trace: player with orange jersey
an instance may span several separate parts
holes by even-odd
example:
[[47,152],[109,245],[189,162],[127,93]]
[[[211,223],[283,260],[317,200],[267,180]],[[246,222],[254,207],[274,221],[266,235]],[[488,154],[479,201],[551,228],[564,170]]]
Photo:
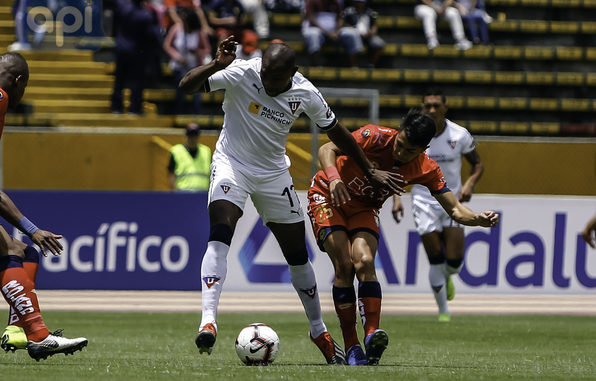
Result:
[[[35,275],[37,271],[37,252],[20,241],[13,239],[0,225],[0,289],[4,298],[11,307],[10,325],[6,329],[0,340],[0,346],[5,350],[27,349],[31,357],[37,360],[59,353],[69,354],[81,349],[88,344],[86,338],[69,339],[62,336],[61,331],[50,333],[43,320],[35,291]],[[18,105],[28,84],[29,72],[26,60],[19,53],[5,53],[0,56],[0,139],[4,126],[5,117],[8,107]],[[58,256],[63,248],[59,241],[62,236],[40,229],[27,219],[6,194],[0,190],[0,216],[24,233],[39,247],[45,256],[47,251]],[[24,266],[23,261],[29,262]]]
[[[319,158],[323,168],[313,178],[308,194],[309,203],[308,212],[319,247],[328,253],[335,270],[333,293],[335,309],[339,319],[347,355],[347,362],[351,365],[376,365],[388,344],[387,332],[379,328],[381,305],[381,288],[376,276],[374,260],[377,249],[379,233],[379,209],[392,192],[388,190],[375,191],[363,173],[351,158],[343,154],[335,144],[329,142],[319,149]],[[352,134],[370,161],[379,169],[393,172],[399,175],[404,183],[425,185],[452,218],[463,225],[490,227],[496,226],[500,216],[492,211],[477,213],[462,205],[448,188],[439,166],[424,153],[436,130],[435,121],[420,110],[410,110],[398,130],[374,125],[366,125]],[[366,355],[362,349],[356,329],[356,295],[354,287],[354,275],[358,280],[358,303],[365,335],[364,341]]]

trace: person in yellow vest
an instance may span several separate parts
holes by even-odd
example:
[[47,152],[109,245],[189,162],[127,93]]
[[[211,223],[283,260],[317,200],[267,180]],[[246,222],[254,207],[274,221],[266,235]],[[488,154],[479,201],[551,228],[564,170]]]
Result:
[[199,143],[200,129],[196,123],[189,123],[186,128],[186,134],[187,140],[185,144],[178,144],[173,146],[170,150],[171,157],[168,166],[168,178],[172,190],[191,191],[203,191],[209,189],[210,179],[210,169],[212,153],[209,147]]

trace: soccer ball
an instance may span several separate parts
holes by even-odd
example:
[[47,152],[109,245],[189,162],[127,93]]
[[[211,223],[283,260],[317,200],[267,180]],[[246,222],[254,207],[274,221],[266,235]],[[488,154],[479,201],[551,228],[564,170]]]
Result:
[[236,353],[242,362],[247,365],[268,365],[274,361],[279,351],[280,342],[278,336],[274,330],[266,324],[260,323],[254,323],[247,326],[241,330],[236,339],[235,344]]

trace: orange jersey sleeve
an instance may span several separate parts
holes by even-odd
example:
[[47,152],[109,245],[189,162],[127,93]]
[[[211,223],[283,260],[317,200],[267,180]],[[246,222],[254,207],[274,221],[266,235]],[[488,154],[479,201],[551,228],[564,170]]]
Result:
[[8,104],[8,96],[4,90],[0,88],[0,139],[1,139],[4,126],[5,122],[5,117],[7,112]]

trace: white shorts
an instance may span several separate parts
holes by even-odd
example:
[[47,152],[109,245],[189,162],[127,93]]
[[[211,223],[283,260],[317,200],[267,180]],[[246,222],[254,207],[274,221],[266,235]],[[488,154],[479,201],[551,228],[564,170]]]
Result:
[[462,225],[453,220],[445,211],[438,202],[429,202],[413,197],[412,200],[412,206],[414,221],[418,234],[421,235],[427,234],[433,232],[442,232],[445,227],[452,227],[461,228]]
[[243,210],[248,196],[250,195],[252,201],[264,224],[271,222],[290,224],[304,221],[304,214],[299,200],[294,188],[293,181],[288,170],[263,175],[252,173],[244,166],[237,162],[232,162],[223,155],[216,155],[211,165],[211,180],[208,198],[208,203],[218,200],[226,200],[233,203]]

